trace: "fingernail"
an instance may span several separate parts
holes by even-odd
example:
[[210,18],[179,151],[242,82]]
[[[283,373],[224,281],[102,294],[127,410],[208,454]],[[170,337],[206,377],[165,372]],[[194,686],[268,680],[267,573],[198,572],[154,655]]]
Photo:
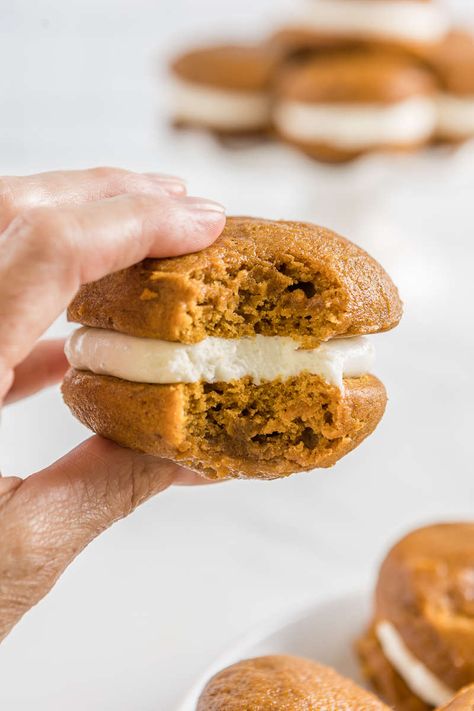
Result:
[[178,199],[177,201],[187,209],[193,212],[210,212],[220,214],[220,215],[225,214],[225,207],[220,203],[205,198],[190,196],[186,196]]
[[154,173],[143,173],[143,176],[155,182],[168,194],[173,197],[177,197],[185,195],[186,191],[186,184],[184,180],[178,177],[164,174]]

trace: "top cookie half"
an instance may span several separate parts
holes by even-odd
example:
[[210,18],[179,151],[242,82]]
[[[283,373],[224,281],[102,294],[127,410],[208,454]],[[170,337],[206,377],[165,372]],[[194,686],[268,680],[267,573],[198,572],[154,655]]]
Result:
[[269,336],[290,336],[305,345],[314,345],[335,337],[369,334],[391,329],[397,325],[402,315],[402,305],[396,288],[384,269],[362,249],[327,229],[306,223],[277,222],[241,217],[229,218],[223,233],[213,245],[198,253],[167,259],[148,259],[128,269],[122,270],[81,288],[68,310],[69,319],[87,326],[111,329],[131,335],[185,343],[196,343],[207,337],[236,338],[258,334]]

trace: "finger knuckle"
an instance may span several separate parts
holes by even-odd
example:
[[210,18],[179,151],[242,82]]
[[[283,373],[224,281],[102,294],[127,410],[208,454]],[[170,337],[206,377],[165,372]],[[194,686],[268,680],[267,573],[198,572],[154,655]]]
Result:
[[107,182],[122,178],[128,174],[126,170],[109,166],[96,166],[96,167],[89,169],[88,172],[92,179],[98,182]]
[[[135,471],[129,466],[121,466],[117,468],[111,466],[110,470],[106,471],[105,476],[98,481],[94,481],[87,478],[75,485],[74,496],[83,517],[89,517],[96,522],[100,531],[106,528],[113,522],[126,517],[135,509],[138,504],[135,482]],[[100,466],[105,466],[103,461]]]
[[14,533],[6,537],[7,550],[2,551],[0,570],[1,580],[13,579],[19,584],[27,587],[31,594],[35,586],[41,584],[44,576],[47,572],[51,559],[50,551],[45,549],[43,538],[34,525],[17,522]]
[[92,182],[98,184],[105,195],[119,195],[117,194],[138,195],[143,194],[144,191],[150,188],[150,181],[144,176],[138,173],[119,168],[107,167],[96,167],[89,171]]
[[163,204],[160,200],[160,196],[151,196],[145,193],[141,193],[135,190],[130,190],[125,198],[128,200],[131,208],[138,213],[145,213],[150,210],[151,207],[156,207]]
[[11,226],[12,232],[27,243],[28,253],[40,262],[50,262],[56,260],[62,263],[67,263],[73,256],[76,227],[74,217],[65,210],[52,207],[34,207],[24,211],[15,218]]
[[133,512],[138,506],[143,499],[140,494],[140,488],[137,484],[143,473],[140,465],[134,464],[133,466],[125,467],[114,480],[110,480],[107,489],[107,498],[110,509],[117,511],[120,518],[124,518]]
[[150,462],[147,458],[136,458],[118,471],[116,471],[114,477],[109,477],[103,498],[105,506],[110,512],[114,512],[118,518],[124,518],[130,514],[139,506],[165,485],[161,480],[156,463]]

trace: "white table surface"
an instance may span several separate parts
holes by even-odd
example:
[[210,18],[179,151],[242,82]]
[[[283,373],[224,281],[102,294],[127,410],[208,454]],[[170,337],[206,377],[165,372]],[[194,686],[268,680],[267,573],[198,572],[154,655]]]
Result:
[[[382,261],[400,286],[406,305],[406,317],[397,332],[374,338],[379,353],[377,371],[389,389],[390,401],[386,417],[374,436],[335,468],[271,483],[237,482],[221,486],[168,491],[107,532],[78,558],[45,601],[25,617],[0,649],[0,708],[16,711],[172,711],[193,680],[230,641],[259,622],[307,599],[320,600],[369,583],[387,544],[408,528],[427,521],[472,516],[474,508],[473,443],[473,363],[474,147],[452,154],[441,151],[418,157],[368,159],[345,169],[321,167],[280,146],[263,146],[242,151],[224,151],[207,137],[177,136],[166,125],[163,59],[172,49],[206,36],[258,35],[297,1],[152,0],[0,0],[0,171],[18,174],[54,168],[110,164],[141,170],[160,170],[188,176],[191,192],[224,201],[230,213],[313,220],[335,228],[366,247]],[[88,435],[63,406],[55,388],[4,411],[1,429],[3,472],[23,475],[45,466]],[[50,330],[55,334],[68,331],[63,319]]]

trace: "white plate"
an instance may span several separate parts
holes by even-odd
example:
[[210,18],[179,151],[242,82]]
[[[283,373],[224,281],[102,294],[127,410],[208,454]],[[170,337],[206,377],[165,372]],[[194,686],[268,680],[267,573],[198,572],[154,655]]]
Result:
[[342,674],[364,686],[357,664],[353,650],[354,641],[364,628],[369,619],[368,594],[353,593],[325,602],[311,605],[302,610],[292,612],[277,620],[273,620],[248,634],[213,662],[189,692],[176,711],[195,711],[199,696],[207,681],[216,673],[227,666],[242,659],[271,654],[289,654],[310,658],[333,667]]

